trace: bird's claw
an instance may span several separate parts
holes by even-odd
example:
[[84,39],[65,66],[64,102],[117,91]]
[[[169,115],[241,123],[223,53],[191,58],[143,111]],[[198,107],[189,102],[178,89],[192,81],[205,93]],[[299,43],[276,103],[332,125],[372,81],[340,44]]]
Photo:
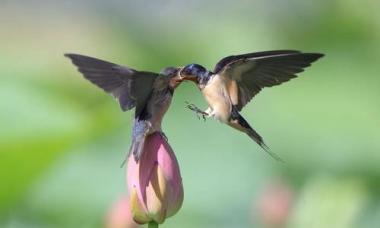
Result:
[[185,102],[186,104],[188,109],[189,109],[195,112],[197,116],[198,119],[200,119],[200,114],[205,122],[206,120],[207,115],[208,117],[208,113],[205,112],[200,109],[195,105],[186,101]]

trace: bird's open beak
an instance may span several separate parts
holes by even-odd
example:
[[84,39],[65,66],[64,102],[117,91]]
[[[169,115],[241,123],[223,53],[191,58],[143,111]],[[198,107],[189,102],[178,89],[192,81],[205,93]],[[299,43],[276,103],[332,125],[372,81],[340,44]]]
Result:
[[172,76],[169,83],[172,88],[176,88],[180,83],[182,83],[184,79],[181,77],[179,72],[180,72],[181,69],[182,71],[182,67],[178,67],[176,70],[176,74]]
[[177,74],[177,78],[183,81],[184,79],[183,75],[181,73],[184,68],[185,67],[178,67],[177,70],[178,68]]
[[182,80],[185,80],[185,78],[182,73],[182,72],[184,68],[185,67],[179,67],[178,73],[177,73],[179,78]]

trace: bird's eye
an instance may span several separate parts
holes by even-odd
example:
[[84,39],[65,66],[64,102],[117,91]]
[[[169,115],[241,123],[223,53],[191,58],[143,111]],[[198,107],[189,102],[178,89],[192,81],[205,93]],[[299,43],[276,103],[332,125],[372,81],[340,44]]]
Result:
[[186,66],[183,70],[183,73],[188,74],[186,75],[192,74],[192,65],[190,65]]

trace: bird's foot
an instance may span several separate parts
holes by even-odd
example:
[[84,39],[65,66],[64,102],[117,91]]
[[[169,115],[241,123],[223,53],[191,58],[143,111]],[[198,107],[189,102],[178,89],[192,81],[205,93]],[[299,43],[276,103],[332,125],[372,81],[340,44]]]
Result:
[[194,104],[190,103],[187,101],[185,101],[186,107],[191,110],[195,112],[199,120],[201,115],[203,119],[205,121],[207,116],[209,115],[208,113],[203,111]]

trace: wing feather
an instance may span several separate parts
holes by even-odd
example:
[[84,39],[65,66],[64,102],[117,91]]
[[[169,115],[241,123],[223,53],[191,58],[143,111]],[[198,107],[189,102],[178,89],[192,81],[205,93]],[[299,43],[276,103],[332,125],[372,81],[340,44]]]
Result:
[[159,74],[148,72],[141,72],[125,66],[121,66],[113,63],[87,56],[76,54],[65,54],[66,57],[70,58],[73,64],[77,67],[79,72],[88,80],[106,92],[114,96],[119,102],[120,106],[123,111],[126,111],[136,107],[136,111],[135,115],[138,116],[142,111],[151,93],[153,84],[158,75]]
[[234,56],[229,56],[219,61],[215,67],[214,73],[220,76],[236,82],[239,92],[230,94],[232,102],[237,107],[239,111],[257,94],[264,88],[278,85],[297,77],[297,73],[303,72],[305,68],[311,65],[311,63],[322,57],[324,54],[314,53],[303,53],[293,50],[279,50],[277,51],[271,51],[252,53]]
[[293,50],[276,50],[272,51],[269,51],[257,52],[239,55],[234,55],[228,56],[219,61],[216,65],[214,69],[214,73],[219,73],[225,66],[230,64],[235,61],[239,61],[237,60],[252,58],[266,56],[282,54],[299,53],[299,51]]

